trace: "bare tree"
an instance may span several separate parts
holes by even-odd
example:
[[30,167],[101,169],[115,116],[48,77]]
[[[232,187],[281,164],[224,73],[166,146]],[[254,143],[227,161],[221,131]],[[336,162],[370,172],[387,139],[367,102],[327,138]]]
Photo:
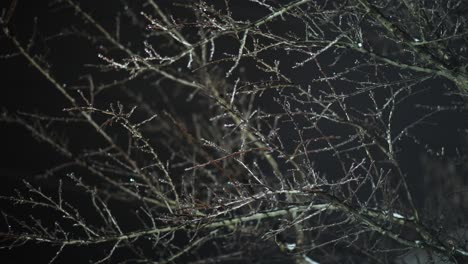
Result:
[[[468,256],[463,224],[466,198],[461,191],[464,185],[465,144],[459,139],[458,145],[430,142],[430,130],[451,129],[462,139],[466,133],[462,119],[466,112],[464,98],[468,89],[467,4],[460,0],[344,1],[280,0],[206,1],[111,1],[98,7],[70,0],[51,1],[47,16],[61,16],[59,32],[41,32],[41,22],[31,25],[32,33],[15,30],[17,12],[24,2],[14,0],[2,11],[1,18],[3,63],[20,57],[48,80],[50,88],[42,93],[57,91],[66,99],[60,114],[30,113],[6,109],[0,118],[5,123],[20,124],[38,140],[62,156],[56,166],[35,177],[28,177],[14,195],[1,195],[4,203],[29,210],[4,210],[1,238],[3,249],[13,249],[33,243],[56,250],[50,261],[65,259],[68,252],[81,249],[98,250],[102,255],[88,255],[93,262],[157,263],[272,262],[319,263],[380,263],[457,262]],[[57,59],[61,51],[71,56],[76,52],[92,55],[88,62],[74,66],[78,71],[72,74],[63,70],[74,61]],[[428,151],[423,170],[410,170],[411,164],[420,164],[419,150]],[[451,128],[441,128],[449,115],[460,117]],[[71,38],[72,44],[61,49],[50,48],[61,45]]]

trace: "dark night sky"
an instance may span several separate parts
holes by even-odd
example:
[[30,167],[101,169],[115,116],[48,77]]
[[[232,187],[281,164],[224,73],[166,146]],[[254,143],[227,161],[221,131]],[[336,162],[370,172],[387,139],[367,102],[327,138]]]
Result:
[[[0,69],[2,73],[2,96],[0,96],[0,106],[10,113],[21,112],[64,116],[62,109],[68,106],[61,94],[34,68],[28,65],[26,60],[21,55],[10,59],[0,61]],[[3,157],[0,162],[0,170],[15,174],[36,174],[52,166],[58,157],[51,148],[35,141],[28,132],[16,125],[2,125],[2,135],[0,142]],[[40,41],[41,37],[45,37],[59,31],[63,25],[75,23],[80,20],[70,15],[69,9],[65,12],[57,11],[52,12],[46,3],[39,1],[26,2],[19,1],[10,27],[20,40],[26,41],[31,33],[35,18],[37,19],[37,23],[40,34],[35,43],[42,48],[44,43]],[[70,79],[75,83],[84,64],[96,63],[100,62],[97,57],[99,50],[79,38],[70,37],[48,42],[49,59],[52,63],[53,73],[57,75],[59,80],[66,84]],[[83,6],[94,13],[104,25],[111,26],[114,21],[112,10],[121,7],[119,5],[102,2],[98,4],[92,1],[79,1]],[[261,8],[257,10],[250,5],[248,9],[242,5],[233,5],[232,11],[240,17],[259,17],[265,14],[265,10]],[[119,99],[119,94],[108,94],[110,101],[115,101]],[[12,46],[7,40],[2,39],[1,45],[7,47],[11,50]],[[81,137],[81,142],[75,144],[80,145],[89,143],[87,138]],[[158,1],[158,3],[164,5],[171,1]],[[80,137],[74,137],[74,140],[80,140]],[[131,36],[131,32],[124,32],[123,35],[127,33]],[[117,73],[116,80],[121,78]]]
[[[40,114],[47,114],[53,116],[64,116],[62,109],[68,106],[66,101],[36,69],[28,65],[26,60],[20,55],[10,59],[0,61],[1,85],[0,107],[10,113],[22,112]],[[34,139],[28,131],[16,124],[2,124],[0,126],[0,176],[2,180],[0,191],[1,195],[13,195],[15,189],[23,190],[22,179],[33,180],[33,176],[41,173],[57,164],[63,158],[49,146]],[[30,36],[35,16],[41,34],[38,39],[56,32],[66,23],[75,23],[77,19],[70,15],[71,12],[50,12],[48,5],[43,1],[23,1],[19,0],[14,17],[10,23],[12,31],[16,33],[18,38],[24,41]],[[53,70],[64,84],[68,80],[76,81],[83,64],[98,62],[96,48],[78,38],[72,37],[49,42],[50,56],[53,65]],[[48,248],[30,243],[24,246],[11,250],[0,250],[0,262],[8,264],[13,263],[47,263],[56,252],[57,248]],[[91,247],[65,249],[63,254],[69,263],[87,263],[91,259],[98,259],[102,254],[102,247],[98,250]],[[84,6],[98,15],[100,22],[109,25],[115,21],[111,11],[118,6],[112,1],[103,1],[99,3],[92,1],[79,1]],[[71,146],[93,146],[93,137],[87,137],[88,130],[77,127],[68,136],[72,137]],[[26,210],[0,202],[0,208],[26,217],[33,214],[47,218],[43,213]],[[2,37],[0,47],[6,47],[11,51],[12,45]],[[56,184],[45,184],[42,188],[54,192]],[[109,100],[117,100],[120,95],[108,94]],[[239,13],[249,16],[252,8]],[[2,1],[0,8],[4,8],[8,1]],[[172,2],[157,0],[161,4]],[[36,44],[42,48],[42,43],[38,40]],[[76,195],[76,199],[84,198]],[[124,251],[117,254],[125,254]]]
[[[1,85],[0,107],[11,113],[19,112],[40,113],[46,113],[52,115],[63,115],[62,109],[67,106],[66,102],[44,77],[28,64],[21,55],[10,59],[0,60]],[[0,190],[2,194],[12,193],[13,186],[19,186],[20,178],[27,177],[40,173],[56,164],[61,158],[48,146],[34,140],[29,132],[19,126],[0,123],[0,147],[1,151],[0,168],[0,176],[2,180]],[[16,12],[11,23],[11,28],[23,42],[29,36],[34,19],[37,15],[38,26],[41,32],[47,35],[58,30],[63,23],[72,23],[77,18],[72,18],[68,12],[48,12],[48,8],[44,1],[19,1]],[[60,67],[53,68],[64,82],[71,77],[74,81],[85,63],[97,63],[96,48],[76,38],[67,38],[66,40],[53,42],[50,48],[52,61]],[[437,124],[430,124],[416,130],[419,136],[436,149],[445,146],[445,151],[449,157],[455,154],[455,150],[461,143],[462,139],[458,130],[467,127],[466,115],[453,113],[438,114],[432,121]],[[421,182],[422,172],[420,158],[427,152],[423,145],[417,145],[408,140],[402,143],[405,148],[399,155],[402,165],[407,173],[411,175],[409,183],[417,191]],[[454,97],[443,96],[446,90],[445,85],[451,86],[447,81],[437,78],[432,81],[422,84],[439,87],[410,100],[406,103],[409,110],[415,104],[449,104]],[[38,252],[36,247],[31,245],[12,252],[0,251],[0,259],[14,259],[15,261],[1,263],[22,263],[33,260],[37,263],[45,263],[55,252],[50,250]],[[96,6],[96,2],[89,6],[90,1],[83,1],[83,5],[94,10],[104,24],[110,24],[114,21],[112,16],[104,16],[115,8],[111,2],[99,1],[101,6]],[[93,140],[86,136],[89,131],[78,127],[74,131],[72,146],[93,145]],[[407,112],[404,105],[395,115],[395,120],[401,120],[403,126],[410,119],[412,114]],[[84,263],[88,258],[85,250],[73,251],[75,263]],[[258,15],[254,9],[243,9],[239,6],[240,13],[246,16]],[[2,37],[0,44],[0,52],[6,49],[11,50],[11,45]],[[309,74],[305,71],[298,76],[306,81]],[[119,94],[109,94],[109,99],[119,98]],[[3,5],[10,1],[3,1]],[[424,194],[423,190],[417,193]]]

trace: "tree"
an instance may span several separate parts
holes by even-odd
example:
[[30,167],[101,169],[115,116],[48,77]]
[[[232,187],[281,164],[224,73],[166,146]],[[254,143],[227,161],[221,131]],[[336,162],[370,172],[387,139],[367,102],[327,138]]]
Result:
[[[462,193],[465,158],[465,97],[468,89],[467,6],[463,1],[431,0],[376,1],[364,0],[340,1],[266,1],[159,1],[153,0],[110,2],[98,7],[84,1],[55,0],[32,26],[31,33],[20,31],[16,17],[24,2],[13,0],[1,15],[4,51],[2,63],[17,62],[19,57],[42,75],[50,83],[44,93],[59,92],[65,100],[54,113],[26,113],[6,108],[1,118],[4,123],[21,125],[42,144],[38,148],[49,147],[59,154],[56,165],[35,177],[27,177],[15,193],[0,196],[5,206],[1,237],[4,249],[15,249],[34,243],[40,247],[57,251],[49,257],[51,262],[66,258],[73,251],[99,252],[85,257],[93,262],[165,263],[257,262],[336,263],[416,263],[417,259],[455,262],[468,256],[463,226],[466,196]],[[41,28],[41,16],[54,20],[59,29]],[[427,152],[422,167],[418,167],[421,152]],[[430,138],[443,130],[447,138]]]

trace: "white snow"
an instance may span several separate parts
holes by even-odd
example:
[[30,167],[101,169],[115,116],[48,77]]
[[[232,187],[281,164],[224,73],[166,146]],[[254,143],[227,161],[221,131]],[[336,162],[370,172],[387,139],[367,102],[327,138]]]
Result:
[[396,213],[393,213],[393,217],[395,218],[404,219],[406,218],[400,214]]
[[286,243],[286,248],[291,251],[295,249],[296,248],[296,244],[294,243]]
[[305,261],[310,264],[321,264],[313,260],[304,254],[303,256]]

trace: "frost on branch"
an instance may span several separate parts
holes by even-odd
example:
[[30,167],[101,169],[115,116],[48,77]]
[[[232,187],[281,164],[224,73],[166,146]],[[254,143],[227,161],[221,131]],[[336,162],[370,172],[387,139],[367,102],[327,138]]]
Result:
[[[294,262],[299,263],[413,263],[418,258],[461,263],[468,255],[465,236],[456,236],[465,230],[466,149],[467,35],[466,5],[461,1],[317,1],[307,0],[285,1],[254,0],[248,1],[124,1],[93,5],[70,0],[55,1],[26,29],[16,26],[25,11],[14,0],[1,12],[2,44],[1,64],[23,63],[30,66],[48,85],[33,87],[46,96],[59,94],[64,101],[52,103],[54,108],[25,111],[19,106],[3,109],[0,121],[10,126],[18,125],[38,142],[25,150],[37,149],[37,153],[54,153],[53,166],[43,167],[38,175],[25,176],[20,183],[1,194],[3,219],[0,236],[2,250],[15,251],[32,244],[50,251],[49,262],[65,262],[81,249],[94,253],[82,255],[91,262],[170,263]],[[41,23],[46,18],[63,17],[49,29]]]

